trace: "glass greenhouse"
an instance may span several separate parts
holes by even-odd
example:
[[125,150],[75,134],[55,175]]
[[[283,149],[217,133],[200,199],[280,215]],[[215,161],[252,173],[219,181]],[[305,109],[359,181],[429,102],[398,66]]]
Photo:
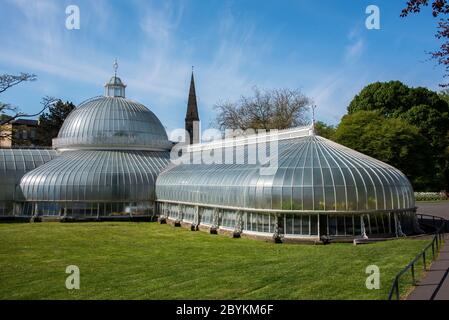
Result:
[[57,153],[55,150],[35,149],[0,149],[0,219],[14,217],[29,216],[30,212],[30,206],[25,202],[25,198],[19,185],[21,179],[25,173],[30,171],[57,157]]
[[159,119],[149,110],[141,104],[125,98],[125,86],[119,78],[115,76],[105,85],[105,95],[88,100],[72,111],[64,123],[57,137],[53,141],[53,147],[63,152],[59,157],[25,174],[21,180],[20,186],[34,216],[54,217],[72,219],[85,219],[154,217],[155,183],[157,175],[166,167],[169,161],[169,151],[172,145]]
[[[311,133],[309,128],[284,131],[277,135],[275,148],[270,148],[268,144],[246,142],[239,146],[231,143],[193,146],[185,156],[187,164],[172,166],[159,175],[156,185],[156,195],[160,214],[174,221],[191,223],[195,226],[204,226],[212,229],[258,236],[316,240],[324,236],[333,237],[382,236],[397,235],[416,232],[414,195],[410,182],[400,171],[384,163]],[[260,152],[270,155],[263,162],[249,164],[249,153]],[[194,158],[203,159],[205,154],[215,157],[215,164],[195,163]],[[272,162],[277,163],[271,174],[263,174],[261,170]],[[233,164],[226,164],[226,155],[234,156]]]
[[[176,153],[159,119],[143,105],[125,97],[125,85],[115,74],[105,86],[105,95],[87,100],[70,113],[53,144],[54,150],[26,150],[0,149],[0,216],[44,217],[61,220],[69,219],[156,218],[192,228],[260,238],[273,238],[278,241],[319,241],[327,238],[350,239],[358,237],[390,237],[419,232],[416,219],[413,189],[407,177],[398,170],[382,162],[314,134],[314,126],[284,130],[263,135],[251,135],[186,146]],[[196,109],[196,97],[193,91],[188,100]],[[181,155],[180,159],[170,159],[170,155]]]

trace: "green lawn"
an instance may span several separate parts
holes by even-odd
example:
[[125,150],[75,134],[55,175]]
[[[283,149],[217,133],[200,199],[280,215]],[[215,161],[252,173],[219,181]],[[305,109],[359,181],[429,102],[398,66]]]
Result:
[[[0,224],[0,299],[385,299],[394,275],[411,260],[429,240],[400,240],[357,246],[350,244],[333,244],[325,246],[276,244],[246,239],[235,239],[153,223],[104,222],[100,223],[46,223],[28,224]],[[381,290],[368,290],[365,286],[365,268],[372,264],[379,265],[381,272]],[[66,290],[65,285],[67,265],[76,265],[80,267],[81,281],[81,290]]]

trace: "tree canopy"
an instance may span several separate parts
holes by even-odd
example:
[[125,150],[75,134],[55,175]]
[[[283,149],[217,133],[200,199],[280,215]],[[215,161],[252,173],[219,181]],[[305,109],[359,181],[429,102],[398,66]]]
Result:
[[305,114],[312,101],[299,91],[301,90],[282,89],[262,90],[255,88],[252,96],[242,96],[238,101],[219,103],[214,106],[217,111],[217,114],[214,125],[222,130],[229,129],[237,130],[260,129],[284,129],[304,125],[307,121]]
[[315,130],[316,134],[325,138],[332,140],[333,138],[333,136],[336,130],[336,127],[331,125],[329,125],[321,121],[317,121],[315,124]]
[[72,103],[67,101],[65,103],[60,100],[56,103],[48,107],[48,111],[44,113],[39,117],[38,136],[38,141],[39,145],[46,146],[52,146],[52,139],[56,137],[64,121],[70,113],[71,111],[75,109],[75,105]]
[[440,111],[447,111],[447,104],[442,97],[435,92],[423,87],[411,88],[398,81],[392,81],[388,82],[376,82],[368,85],[362,89],[360,93],[356,95],[347,108],[349,114],[362,110],[367,111],[377,110],[383,115],[387,117],[396,117],[407,111],[413,107],[419,105],[425,105]]
[[428,155],[431,151],[426,139],[421,135],[418,128],[399,118],[387,118],[378,111],[358,111],[343,117],[333,136],[334,140],[339,143],[387,163],[399,169],[408,176],[415,188],[420,189],[435,187],[432,167],[428,165]]
[[[378,82],[367,85],[350,103],[348,107],[348,115],[343,118],[334,135],[336,141],[391,164],[401,170],[409,176],[417,190],[435,190],[442,189],[449,190],[449,97],[448,92],[437,93],[426,88],[421,87],[415,88],[409,87],[399,81],[392,81],[388,82]],[[395,146],[398,151],[393,150]],[[396,136],[393,140],[392,135]]]

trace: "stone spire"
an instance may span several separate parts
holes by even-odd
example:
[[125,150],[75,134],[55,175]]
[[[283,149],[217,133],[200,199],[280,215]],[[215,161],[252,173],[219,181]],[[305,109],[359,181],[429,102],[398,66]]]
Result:
[[193,70],[192,66],[192,70],[190,86],[185,122],[185,129],[189,136],[190,144],[199,143],[199,119],[197,103],[194,78]]

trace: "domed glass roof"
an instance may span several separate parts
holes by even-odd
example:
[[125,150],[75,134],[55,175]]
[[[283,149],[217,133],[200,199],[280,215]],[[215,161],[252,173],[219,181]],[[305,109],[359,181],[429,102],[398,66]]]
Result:
[[[260,164],[239,163],[225,164],[187,164],[172,166],[160,174],[156,183],[156,194],[159,201],[173,201],[181,203],[201,204],[227,208],[271,210],[279,211],[318,212],[390,212],[398,210],[413,210],[415,204],[412,186],[406,176],[396,169],[387,164],[321,137],[312,135],[294,138],[279,139],[278,151],[269,156],[269,162],[277,164],[272,174],[262,174],[261,169],[267,162]],[[248,159],[249,144],[244,146],[242,159]],[[223,150],[223,155],[228,154],[238,154],[235,146],[233,151]],[[195,159],[195,153],[205,150],[192,150],[190,156]],[[278,158],[274,163],[273,157]]]
[[18,186],[21,178],[27,172],[32,170],[50,161],[58,156],[57,152],[54,150],[38,149],[0,149],[0,202],[5,201],[23,201],[24,197],[21,190]]
[[171,146],[164,128],[158,118],[142,104],[130,100],[122,97],[101,96],[87,101],[72,111],[65,121],[59,133],[57,138],[53,140],[53,147],[60,149],[97,149],[160,150],[168,150]]
[[124,201],[154,201],[155,180],[160,171],[169,163],[169,152],[141,151],[108,151],[82,150],[80,151],[65,151],[57,158],[25,174],[21,180],[20,185],[24,195],[28,201],[61,201],[102,202],[107,201],[111,202]]
[[173,145],[169,141],[164,128],[158,118],[142,104],[125,98],[125,90],[126,86],[117,75],[118,64],[115,60],[114,67],[114,75],[105,86],[105,96],[98,97],[87,100],[71,112],[63,124],[56,139],[53,139],[53,148],[64,149],[127,150],[140,150],[165,151],[170,149]]

